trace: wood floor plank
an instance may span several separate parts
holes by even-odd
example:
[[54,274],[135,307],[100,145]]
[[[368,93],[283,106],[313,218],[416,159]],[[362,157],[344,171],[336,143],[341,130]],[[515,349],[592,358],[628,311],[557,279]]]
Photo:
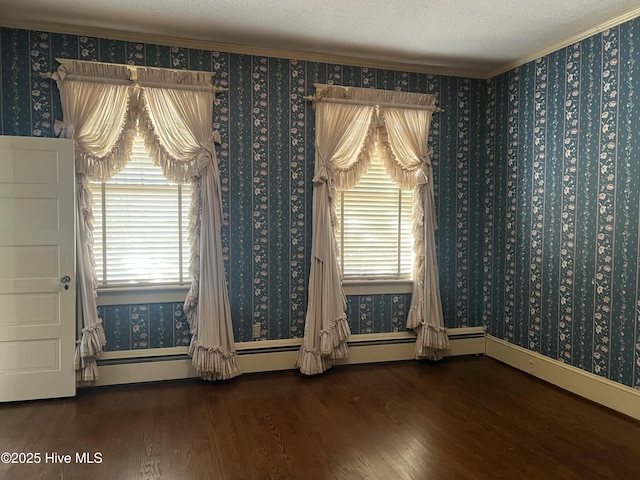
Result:
[[[40,464],[0,464],[0,479],[174,479],[259,480],[444,479],[639,479],[640,471],[640,422],[612,412],[485,357],[450,358],[438,363],[406,362],[333,368],[324,375],[308,378],[295,371],[247,375],[225,382],[212,383],[195,380],[81,390],[76,398],[0,405],[0,452],[40,453]],[[101,455],[102,463],[77,463],[76,454]],[[69,464],[47,461],[54,454],[73,456]]]

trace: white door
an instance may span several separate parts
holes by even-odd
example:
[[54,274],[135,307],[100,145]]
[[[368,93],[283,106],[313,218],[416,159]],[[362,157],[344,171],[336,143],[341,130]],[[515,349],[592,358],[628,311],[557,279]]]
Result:
[[73,396],[75,392],[74,354],[75,350],[75,185],[73,140],[65,139],[0,136],[0,402]]

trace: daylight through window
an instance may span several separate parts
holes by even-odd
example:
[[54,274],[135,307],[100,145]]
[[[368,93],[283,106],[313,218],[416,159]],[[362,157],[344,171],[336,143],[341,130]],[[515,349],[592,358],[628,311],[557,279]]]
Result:
[[409,190],[401,190],[389,177],[376,149],[372,157],[368,169],[354,188],[337,192],[336,199],[337,231],[336,236],[339,247],[339,259],[345,278],[411,279],[413,263],[412,213],[413,205],[413,192]]
[[94,250],[99,286],[165,283],[170,284],[182,284],[189,281],[189,252],[188,225],[190,202],[190,186],[175,184],[166,179],[160,167],[154,165],[145,150],[144,141],[136,136],[130,161],[125,168],[106,182],[92,182],[94,225]]

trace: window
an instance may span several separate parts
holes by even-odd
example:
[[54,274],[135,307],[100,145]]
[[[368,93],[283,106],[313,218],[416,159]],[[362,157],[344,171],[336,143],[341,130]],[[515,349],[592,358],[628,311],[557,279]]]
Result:
[[413,265],[413,243],[412,226],[413,192],[409,190],[402,190],[390,179],[376,149],[373,155],[368,169],[355,187],[349,190],[337,192],[336,199],[337,231],[336,236],[339,247],[339,260],[345,278],[411,279]]
[[146,152],[143,140],[138,135],[134,142],[131,160],[125,168],[106,182],[92,182],[94,222],[94,252],[99,286],[155,284],[182,284],[189,281],[189,249],[188,224],[190,204],[190,186],[175,184],[166,179],[160,167],[153,165],[151,158]]

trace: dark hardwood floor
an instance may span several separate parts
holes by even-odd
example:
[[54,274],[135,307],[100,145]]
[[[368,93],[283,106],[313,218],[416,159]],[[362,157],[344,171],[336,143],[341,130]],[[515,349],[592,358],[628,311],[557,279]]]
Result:
[[[76,398],[0,405],[0,452],[40,453],[40,464],[0,464],[0,479],[12,479],[317,479],[640,479],[640,423],[560,390],[486,357],[452,358],[436,364],[413,362],[337,367],[323,375],[307,378],[295,371],[241,376],[228,382],[212,383],[197,380],[81,390]],[[83,455],[96,463],[79,463],[76,454]],[[71,455],[70,464],[62,463],[64,455]]]

